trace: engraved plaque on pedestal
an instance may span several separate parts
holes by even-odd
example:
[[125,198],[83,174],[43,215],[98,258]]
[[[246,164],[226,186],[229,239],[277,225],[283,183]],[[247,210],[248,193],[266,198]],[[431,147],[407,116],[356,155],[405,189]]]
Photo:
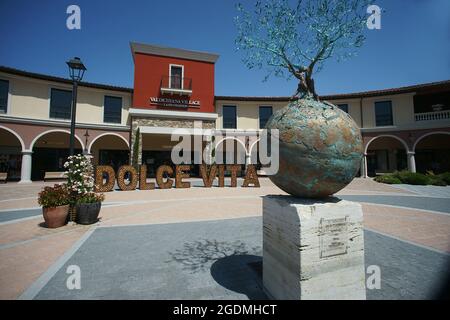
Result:
[[330,219],[321,218],[319,227],[320,247],[320,258],[325,258],[340,255],[347,254],[348,230],[348,224],[347,217],[344,218]]

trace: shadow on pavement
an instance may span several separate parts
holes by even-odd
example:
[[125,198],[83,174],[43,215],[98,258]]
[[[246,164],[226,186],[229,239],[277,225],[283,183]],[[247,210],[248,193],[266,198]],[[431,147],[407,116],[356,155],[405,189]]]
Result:
[[243,294],[244,294],[251,300],[266,300],[268,298],[263,291],[262,278],[262,257],[251,255],[238,255],[240,254],[223,257],[213,263],[210,270],[213,278],[217,283],[229,290]]

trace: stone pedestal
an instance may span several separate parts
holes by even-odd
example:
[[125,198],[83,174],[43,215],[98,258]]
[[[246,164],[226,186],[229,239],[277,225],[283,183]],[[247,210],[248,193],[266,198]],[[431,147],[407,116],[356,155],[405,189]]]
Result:
[[326,201],[319,201],[297,198],[290,196],[266,196],[263,200],[263,280],[264,288],[269,297],[276,299],[366,299],[364,258],[363,217],[361,205],[357,203],[331,198]]

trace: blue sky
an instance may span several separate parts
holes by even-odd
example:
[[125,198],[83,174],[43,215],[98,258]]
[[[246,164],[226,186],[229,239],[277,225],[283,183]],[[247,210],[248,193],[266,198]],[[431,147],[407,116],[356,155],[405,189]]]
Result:
[[[214,0],[118,1],[80,0],[76,1],[54,0],[25,1],[21,0],[0,0],[0,28],[2,32],[0,51],[0,64],[29,71],[67,77],[66,60],[74,56],[80,56],[88,68],[85,77],[86,81],[133,87],[133,63],[129,47],[130,41],[218,53],[220,57],[216,65],[215,94],[220,95],[245,95],[268,96],[291,95],[296,89],[296,82],[272,77],[266,82],[262,81],[266,73],[258,70],[248,70],[241,61],[241,53],[236,51],[234,41],[236,34],[233,18],[236,14],[233,0]],[[358,51],[358,56],[344,62],[328,60],[323,71],[315,76],[316,87],[319,94],[344,93],[401,86],[450,79],[450,0],[378,0],[378,4],[386,11],[382,16],[382,30],[366,31],[367,39],[365,46]],[[71,4],[79,5],[82,13],[81,30],[67,30],[66,25],[66,7]]]

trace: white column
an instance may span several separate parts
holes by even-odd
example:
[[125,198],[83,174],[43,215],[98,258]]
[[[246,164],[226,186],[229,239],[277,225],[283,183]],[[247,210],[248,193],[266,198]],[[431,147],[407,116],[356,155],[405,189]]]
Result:
[[22,151],[21,173],[21,179],[18,183],[31,183],[31,177],[32,159],[32,155],[33,151],[29,150],[25,151]]
[[362,158],[361,163],[360,173],[362,178],[366,178],[368,177],[367,170],[367,154],[364,153]]
[[407,153],[408,157],[408,170],[411,172],[415,173],[416,171],[415,156],[415,152],[408,151]]
[[251,164],[251,154],[247,153],[246,152],[245,165],[246,167]]
[[208,165],[210,165],[212,164],[214,160],[212,155],[213,147],[212,139],[211,135],[206,135],[203,139],[207,142],[205,147],[203,151],[203,154],[202,163],[204,163]]

